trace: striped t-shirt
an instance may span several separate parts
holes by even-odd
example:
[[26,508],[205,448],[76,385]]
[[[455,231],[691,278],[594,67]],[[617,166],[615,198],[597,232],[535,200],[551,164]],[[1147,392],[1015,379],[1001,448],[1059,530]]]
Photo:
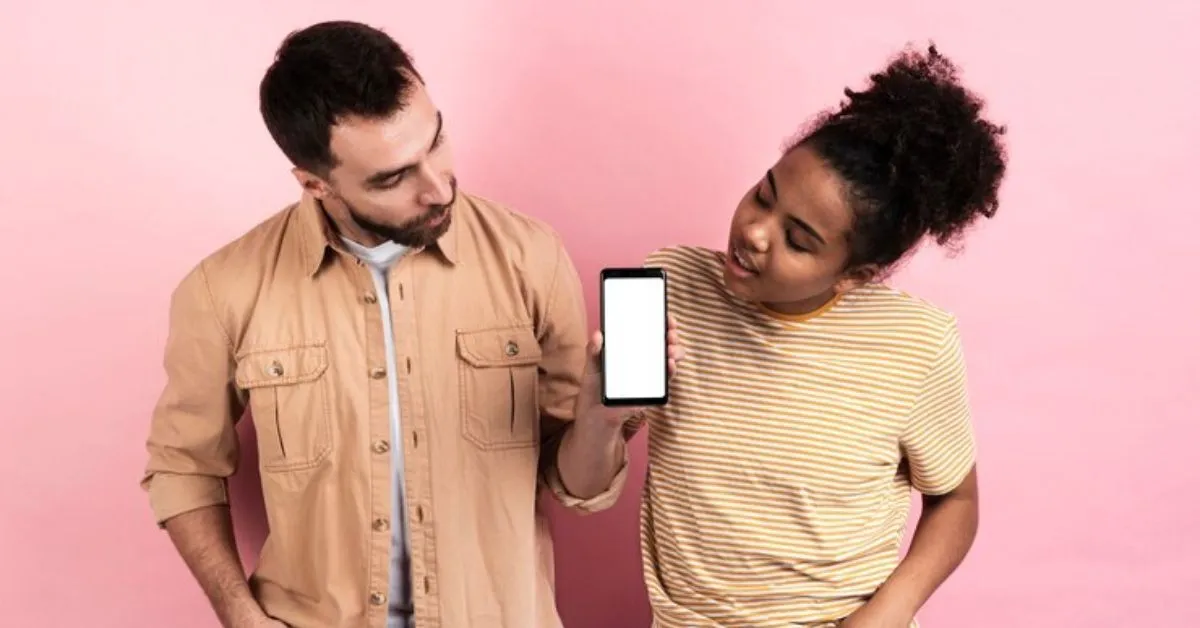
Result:
[[671,383],[671,403],[648,413],[649,471],[641,509],[642,568],[657,626],[663,628],[829,626],[861,605],[897,567],[912,489],[936,495],[953,490],[972,469],[975,453],[959,338],[954,317],[920,300],[879,284],[848,292],[819,311],[788,319],[730,294],[723,282],[724,253],[682,246],[655,252],[645,264],[667,269],[669,306],[687,353]]

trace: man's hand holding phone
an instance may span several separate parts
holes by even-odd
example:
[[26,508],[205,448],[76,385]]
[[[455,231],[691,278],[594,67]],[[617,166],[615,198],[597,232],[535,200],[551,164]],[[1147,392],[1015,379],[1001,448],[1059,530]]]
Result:
[[668,398],[668,381],[683,355],[674,321],[667,313],[666,273],[663,269],[611,268],[601,272],[601,329],[593,334],[577,400],[574,424],[565,433],[557,454],[558,472],[567,493],[581,500],[596,498],[611,490],[623,461],[627,459],[625,424],[641,407],[666,405]]
[[[626,405],[605,405],[603,401],[601,372],[603,367],[602,360],[604,337],[602,331],[594,331],[589,346],[589,357],[576,406],[577,410],[577,420],[592,421],[618,429],[630,415],[647,407]],[[677,367],[677,363],[684,358],[684,349],[679,339],[676,323],[668,314],[666,318],[666,365],[667,377],[673,376]]]

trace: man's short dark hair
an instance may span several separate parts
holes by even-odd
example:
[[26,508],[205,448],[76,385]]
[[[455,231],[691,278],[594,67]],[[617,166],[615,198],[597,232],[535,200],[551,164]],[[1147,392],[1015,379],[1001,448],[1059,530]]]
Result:
[[360,23],[348,21],[330,21],[316,24],[288,35],[282,43],[260,84],[260,111],[271,136],[293,165],[324,177],[337,164],[330,148],[331,128],[343,119],[352,116],[376,119],[387,117],[402,109],[414,83],[422,80],[413,65],[411,58],[394,39],[380,30]]

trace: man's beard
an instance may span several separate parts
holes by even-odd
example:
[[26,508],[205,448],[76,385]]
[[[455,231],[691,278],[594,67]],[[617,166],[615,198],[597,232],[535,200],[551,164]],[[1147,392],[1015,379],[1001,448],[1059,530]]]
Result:
[[[457,180],[452,176],[450,183],[452,190],[452,198],[448,203],[429,207],[426,212],[407,221],[399,226],[384,225],[371,220],[360,212],[344,198],[340,199],[345,206],[350,217],[359,227],[385,240],[389,240],[405,246],[423,248],[432,246],[449,228],[453,217],[449,212],[457,197]],[[446,218],[435,224],[431,224],[442,216]]]

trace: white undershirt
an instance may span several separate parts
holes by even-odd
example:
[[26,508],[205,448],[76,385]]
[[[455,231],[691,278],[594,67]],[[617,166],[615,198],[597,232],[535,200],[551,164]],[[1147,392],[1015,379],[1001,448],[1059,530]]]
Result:
[[391,314],[388,284],[388,270],[409,248],[391,240],[370,249],[343,237],[343,239],[350,251],[365,263],[371,271],[383,323],[389,403],[394,481],[396,489],[392,502],[392,546],[389,582],[390,592],[389,599],[388,628],[412,628],[412,616],[410,553],[407,536],[407,520],[404,491],[403,472],[404,465],[397,372],[396,346]]

